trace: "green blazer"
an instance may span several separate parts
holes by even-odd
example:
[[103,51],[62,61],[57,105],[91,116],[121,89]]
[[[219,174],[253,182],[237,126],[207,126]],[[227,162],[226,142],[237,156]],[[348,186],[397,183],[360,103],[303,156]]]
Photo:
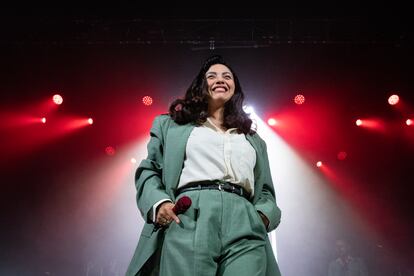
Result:
[[[136,249],[126,274],[128,276],[136,276],[159,275],[159,260],[164,234],[162,230],[153,232],[153,226],[150,216],[153,205],[161,199],[169,198],[175,202],[175,193],[183,166],[187,141],[191,132],[196,125],[192,124],[178,125],[169,116],[164,114],[156,117],[150,131],[150,140],[147,146],[148,154],[147,158],[142,161],[136,171],[135,178],[137,204],[141,214],[146,222],[144,226]],[[261,211],[269,220],[268,232],[275,229],[280,222],[281,212],[276,203],[275,194],[270,171],[266,146],[265,142],[256,134],[246,135],[246,139],[250,142],[256,152],[256,164],[254,168],[255,186],[252,202],[256,209]],[[266,244],[267,262],[267,276],[281,275],[268,238]]]

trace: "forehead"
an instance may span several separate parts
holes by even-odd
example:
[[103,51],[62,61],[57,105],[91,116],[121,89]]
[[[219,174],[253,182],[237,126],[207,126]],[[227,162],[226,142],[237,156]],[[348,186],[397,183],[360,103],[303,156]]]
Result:
[[222,64],[214,64],[207,70],[206,74],[211,73],[230,73],[231,75],[231,70],[226,66]]

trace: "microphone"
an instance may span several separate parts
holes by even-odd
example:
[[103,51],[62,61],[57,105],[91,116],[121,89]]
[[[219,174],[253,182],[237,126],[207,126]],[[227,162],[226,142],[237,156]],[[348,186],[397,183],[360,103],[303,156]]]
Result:
[[177,201],[172,210],[176,215],[184,213],[191,205],[192,203],[191,199],[187,196],[183,196]]
[[[191,205],[192,203],[191,199],[187,196],[183,196],[177,201],[172,210],[176,215],[184,213]],[[155,232],[159,230],[159,229],[163,227],[163,225],[155,223],[154,226],[153,232]]]

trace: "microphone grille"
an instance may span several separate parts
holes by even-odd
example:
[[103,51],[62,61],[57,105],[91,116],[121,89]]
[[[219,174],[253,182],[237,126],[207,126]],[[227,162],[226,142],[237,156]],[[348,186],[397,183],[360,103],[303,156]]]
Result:
[[187,196],[183,196],[183,197],[179,199],[178,204],[180,208],[180,209],[184,210],[188,209],[191,205],[192,204],[191,199]]

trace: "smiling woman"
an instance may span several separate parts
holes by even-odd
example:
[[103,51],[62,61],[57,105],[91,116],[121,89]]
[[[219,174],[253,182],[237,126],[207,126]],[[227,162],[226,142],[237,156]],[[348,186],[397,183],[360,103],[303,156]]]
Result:
[[215,64],[210,67],[206,74],[208,93],[209,94],[208,101],[208,112],[210,115],[210,119],[216,123],[216,125],[220,126],[223,119],[221,115],[223,114],[222,109],[224,108],[224,104],[233,96],[235,88],[235,84],[233,79],[233,75],[228,67],[222,64]]
[[[170,105],[169,114],[157,116],[151,129],[151,137],[148,147],[148,157],[142,161],[136,172],[137,204],[146,221],[139,243],[126,275],[212,275],[267,276],[280,274],[267,234],[279,225],[281,213],[277,205],[267,155],[266,144],[252,128],[252,121],[243,110],[244,95],[235,71],[219,56],[213,56],[206,61],[186,92],[184,99],[177,99]],[[182,214],[175,214],[175,203],[185,195],[191,199],[192,205]]]
[[200,71],[187,90],[183,99],[177,99],[170,105],[169,114],[176,123],[180,124],[195,123],[198,127],[205,123],[208,118],[216,124],[220,128],[224,130],[232,128],[236,128],[238,133],[252,134],[255,132],[251,128],[252,122],[248,115],[243,110],[244,95],[238,78],[233,69],[224,60],[221,56],[214,55],[206,60]]

